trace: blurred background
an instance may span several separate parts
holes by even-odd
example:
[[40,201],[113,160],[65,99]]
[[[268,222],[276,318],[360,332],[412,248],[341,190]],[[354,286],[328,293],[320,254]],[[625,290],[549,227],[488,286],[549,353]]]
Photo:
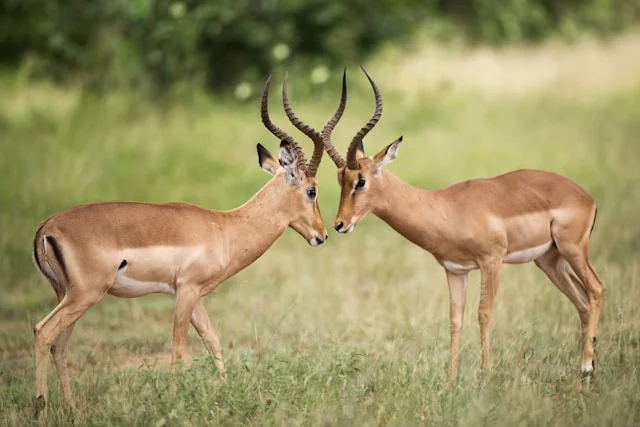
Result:
[[212,1],[100,0],[89,2],[78,0],[53,0],[43,3],[37,0],[3,0],[0,6],[0,61],[11,66],[18,66],[27,77],[43,77],[66,83],[80,83],[97,90],[129,88],[148,93],[161,93],[180,84],[187,84],[208,90],[224,92],[235,91],[237,97],[245,98],[256,92],[268,72],[285,67],[303,70],[313,84],[324,84],[333,69],[365,61],[381,48],[389,45],[406,47],[418,37],[438,42],[501,46],[513,43],[539,43],[551,38],[575,41],[586,35],[608,38],[634,26],[640,15],[640,1],[600,0],[511,0],[500,2],[485,0],[407,0],[372,3],[365,0],[336,1],[306,0],[226,0]]
[[[377,82],[384,99],[384,116],[364,144],[370,155],[404,134],[404,143],[388,170],[413,185],[432,190],[466,179],[491,176],[523,167],[557,171],[577,181],[595,197],[599,214],[590,245],[591,261],[607,286],[597,354],[597,383],[586,392],[579,385],[579,321],[574,308],[534,265],[504,266],[492,325],[493,377],[478,381],[480,350],[476,314],[479,274],[470,274],[459,386],[447,388],[449,308],[445,273],[427,253],[409,243],[373,215],[346,237],[331,230],[340,197],[333,163],[325,157],[319,169],[319,201],[329,236],[328,244],[312,249],[291,229],[256,263],[223,284],[204,300],[222,343],[231,381],[220,383],[197,335],[191,331],[189,341],[193,362],[180,377],[183,392],[171,393],[166,365],[170,352],[173,299],[161,295],[129,300],[107,297],[80,319],[70,345],[70,374],[81,424],[116,425],[244,424],[639,425],[640,285],[640,171],[640,0],[517,0],[397,1],[243,0],[189,1],[131,0],[0,0],[0,426],[30,424],[33,387],[33,326],[57,305],[54,293],[31,264],[32,240],[38,223],[58,211],[85,202],[120,199],[160,202],[177,199],[220,211],[245,203],[269,178],[259,167],[254,145],[259,141],[275,154],[279,143],[259,122],[259,96],[268,73],[275,72],[269,108],[274,122],[298,139],[309,155],[312,144],[288,123],[281,106],[280,81],[288,70],[291,103],[302,120],[319,130],[337,107],[343,67],[348,66],[349,98],[346,111],[332,136],[341,152],[374,110],[373,94],[358,64],[364,64]],[[52,406],[51,424],[69,424],[52,367],[49,383]]]

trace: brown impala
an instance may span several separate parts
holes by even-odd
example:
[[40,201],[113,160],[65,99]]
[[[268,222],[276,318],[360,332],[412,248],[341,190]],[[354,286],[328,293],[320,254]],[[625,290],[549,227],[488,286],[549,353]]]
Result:
[[[247,202],[231,211],[214,211],[184,203],[103,202],[78,206],[52,216],[40,224],[34,238],[34,259],[38,268],[51,284],[59,301],[58,306],[35,327],[36,395],[39,409],[45,406],[47,397],[47,360],[51,350],[62,388],[65,401],[72,405],[72,399],[67,370],[67,345],[75,323],[91,306],[97,303],[107,294],[125,298],[134,298],[153,293],[176,295],[173,329],[172,364],[182,359],[189,323],[193,326],[214,358],[220,376],[225,374],[220,345],[201,298],[224,281],[252,263],[263,254],[289,226],[313,246],[322,244],[327,238],[317,201],[318,189],[316,174],[324,149],[322,139],[314,138],[314,151],[309,164],[296,141],[272,123],[268,114],[268,94],[272,76],[266,82],[261,104],[261,115],[264,125],[282,141],[279,161],[258,143],[257,148],[260,167],[274,177]],[[325,133],[330,133],[342,112],[340,108],[324,128]],[[287,114],[293,115],[287,98],[285,77],[283,93]]]
[[[596,208],[592,196],[572,180],[552,172],[537,170],[518,170],[488,179],[474,179],[458,183],[440,190],[428,191],[407,184],[385,169],[385,165],[395,159],[401,142],[401,137],[373,156],[365,157],[362,140],[379,120],[382,112],[382,99],[375,82],[363,68],[375,95],[376,108],[373,116],[350,142],[345,161],[332,145],[329,131],[323,135],[326,150],[338,168],[337,176],[341,191],[340,203],[334,227],[339,233],[350,233],[369,212],[375,214],[407,239],[431,253],[445,269],[450,292],[450,348],[449,367],[451,380],[457,377],[460,336],[463,320],[468,271],[481,269],[481,294],[478,312],[482,349],[482,367],[487,367],[489,360],[489,326],[502,263],[519,264],[533,261],[571,301],[577,309],[582,325],[582,358],[581,371],[584,377],[591,377],[594,369],[594,347],[605,288],[588,259],[588,244],[596,216]],[[338,110],[341,115],[346,103],[346,81],[343,77],[342,99]]]

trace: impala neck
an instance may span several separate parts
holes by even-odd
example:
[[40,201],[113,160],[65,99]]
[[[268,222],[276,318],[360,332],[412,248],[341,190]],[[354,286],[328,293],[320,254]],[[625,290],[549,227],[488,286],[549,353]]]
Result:
[[240,207],[224,212],[225,219],[223,231],[225,238],[229,263],[228,268],[228,277],[232,275],[251,264],[265,252],[284,232],[288,226],[291,214],[286,211],[286,190],[282,190],[282,178],[277,176],[266,184],[249,200]]
[[415,187],[401,180],[388,171],[383,169],[382,185],[380,187],[380,193],[373,199],[377,202],[372,212],[388,224],[395,230],[409,240],[430,252],[434,251],[436,247],[438,228],[435,221],[442,217],[442,208],[435,193]]

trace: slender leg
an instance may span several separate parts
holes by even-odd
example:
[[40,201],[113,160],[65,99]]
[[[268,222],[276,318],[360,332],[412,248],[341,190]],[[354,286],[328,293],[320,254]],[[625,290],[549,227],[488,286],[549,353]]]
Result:
[[604,286],[594,274],[587,257],[586,252],[586,248],[581,248],[577,246],[573,246],[568,248],[566,246],[559,250],[562,255],[570,265],[572,270],[584,287],[587,293],[590,307],[590,313],[588,325],[587,340],[591,342],[588,347],[591,358],[590,363],[588,359],[583,361],[582,371],[584,376],[588,376],[592,375],[594,368],[593,355],[593,342],[596,337],[598,323],[598,319],[601,309],[604,292]]
[[177,363],[183,359],[185,345],[189,326],[193,311],[200,297],[200,295],[197,289],[183,285],[178,288],[174,316],[172,355],[172,368],[176,367]]
[[481,366],[484,370],[489,369],[489,355],[490,351],[489,334],[489,329],[493,311],[494,299],[498,288],[500,267],[502,260],[498,257],[480,265],[481,275],[481,290],[479,307],[478,312],[478,318],[480,326],[480,330],[482,351],[482,359]]
[[590,332],[590,323],[593,316],[588,294],[584,286],[565,258],[561,256],[557,249],[553,248],[534,262],[549,278],[569,299],[573,303],[577,310],[580,318],[581,324],[582,369],[583,375],[590,375],[592,368],[592,362],[594,354],[593,349],[593,345]]
[[588,272],[590,273],[593,282],[597,283],[596,287],[597,289],[595,293],[596,297],[594,301],[595,303],[593,309],[594,309],[593,316],[592,331],[594,342],[595,342],[598,332],[599,321],[602,309],[603,300],[606,289],[605,285],[598,276],[590,262],[587,256],[587,260]]
[[446,271],[449,289],[450,299],[450,345],[449,368],[450,379],[453,383],[457,377],[459,360],[460,344],[460,335],[463,324],[465,303],[466,301],[466,287],[468,274],[459,275]]
[[72,407],[74,407],[68,375],[68,368],[67,357],[69,340],[72,334],[75,323],[73,323],[61,332],[51,347],[51,351],[62,388],[64,401]]
[[68,328],[84,314],[89,307],[98,302],[101,296],[83,295],[82,297],[74,298],[67,294],[53,311],[34,328],[35,340],[36,380],[36,388],[37,410],[43,409],[46,404],[47,396],[47,367],[48,357],[52,343],[56,340],[62,331]]
[[219,340],[215,331],[211,324],[209,317],[207,313],[202,299],[199,299],[194,308],[191,318],[191,323],[198,333],[210,354],[214,359],[214,363],[217,369],[218,377],[223,379],[225,376],[225,368],[222,356],[221,348]]

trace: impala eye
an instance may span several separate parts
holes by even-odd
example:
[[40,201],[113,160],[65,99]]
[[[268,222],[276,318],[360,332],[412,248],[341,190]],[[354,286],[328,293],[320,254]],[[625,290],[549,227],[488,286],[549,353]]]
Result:
[[316,198],[317,194],[317,192],[315,188],[313,187],[307,189],[307,194],[310,199],[313,200]]
[[366,184],[366,180],[364,178],[360,177],[355,186],[355,190],[362,190]]

